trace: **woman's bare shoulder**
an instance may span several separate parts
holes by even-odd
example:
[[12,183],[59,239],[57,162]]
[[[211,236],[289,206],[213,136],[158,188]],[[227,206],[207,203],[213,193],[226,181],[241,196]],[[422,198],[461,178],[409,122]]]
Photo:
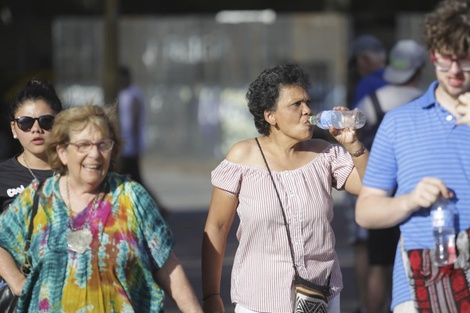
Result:
[[238,163],[251,164],[250,160],[252,157],[255,151],[259,151],[255,138],[244,140],[236,143],[232,146],[225,159],[231,162]]

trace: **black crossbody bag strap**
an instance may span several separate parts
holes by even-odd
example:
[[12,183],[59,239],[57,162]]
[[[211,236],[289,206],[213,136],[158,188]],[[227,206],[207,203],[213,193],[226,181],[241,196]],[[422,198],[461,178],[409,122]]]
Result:
[[377,120],[376,124],[380,124],[385,114],[382,109],[379,102],[376,92],[374,92],[370,94],[370,96],[376,115]]
[[[25,246],[25,253],[27,253],[30,247],[31,239],[33,231],[34,225],[34,218],[37,213],[38,209],[40,194],[41,194],[42,186],[43,182],[41,181],[39,184],[38,188],[34,194],[33,203],[31,214],[31,217],[28,230],[28,235]],[[26,263],[30,265],[31,265],[31,262],[29,258],[28,259]],[[28,269],[23,269],[23,271],[30,270]]]
[[258,138],[255,138],[266,166],[268,171],[275,190],[278,199],[280,204],[281,209],[285,227],[287,235],[290,251],[293,267],[295,274],[295,276],[298,276],[298,271],[296,266],[295,265],[295,260],[292,242],[290,234],[290,231],[285,212],[281,201],[280,196],[272,175],[271,171],[264,154],[262,149],[258,140]]
[[[295,281],[301,281],[308,284],[313,284],[313,283],[306,281],[302,278],[300,276],[298,272],[297,268],[295,264],[295,259],[292,241],[290,234],[290,230],[286,215],[282,203],[281,199],[269,166],[267,162],[266,158],[257,137],[255,139],[258,146],[264,161],[270,176],[273,185],[279,202],[282,213],[288,241],[289,245],[292,262],[295,275]],[[314,285],[318,288],[321,287],[325,287],[324,292],[325,294],[329,294],[329,289],[331,274],[328,277],[327,286],[322,286]]]

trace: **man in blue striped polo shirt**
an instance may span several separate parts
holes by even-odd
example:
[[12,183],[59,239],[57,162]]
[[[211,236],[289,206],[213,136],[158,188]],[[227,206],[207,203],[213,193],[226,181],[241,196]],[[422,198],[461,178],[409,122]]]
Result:
[[[425,41],[435,68],[436,80],[420,98],[388,112],[381,123],[373,144],[362,189],[356,205],[356,221],[364,228],[385,228],[400,224],[401,240],[398,245],[394,266],[392,308],[394,313],[413,313],[423,309],[429,312],[470,312],[470,293],[468,279],[453,280],[457,275],[453,265],[442,268],[427,265],[432,264],[431,256],[434,245],[430,207],[439,197],[450,198],[455,202],[455,223],[456,233],[470,229],[470,126],[455,122],[460,116],[457,110],[458,97],[470,90],[470,4],[463,0],[445,0],[431,13],[426,16],[424,27]],[[436,299],[445,295],[449,303],[443,304]],[[394,197],[389,196],[396,186],[397,190]],[[423,277],[414,275],[416,269]],[[469,239],[464,231],[465,240]]]

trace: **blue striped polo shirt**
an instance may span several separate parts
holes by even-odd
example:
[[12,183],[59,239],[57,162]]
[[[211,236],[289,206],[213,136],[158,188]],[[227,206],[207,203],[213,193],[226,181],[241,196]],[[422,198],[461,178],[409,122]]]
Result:
[[[389,111],[385,116],[379,128],[372,147],[363,184],[367,186],[384,190],[392,190],[397,183],[397,195],[410,193],[424,176],[440,178],[455,194],[457,199],[456,206],[456,231],[470,228],[470,127],[463,125],[456,126],[454,117],[446,110],[437,103],[434,93],[438,83],[434,81],[424,95],[413,101]],[[432,225],[428,208],[423,208],[401,223],[400,227],[405,249],[424,248],[433,248],[433,242]],[[403,302],[412,300],[412,296],[402,262],[400,250],[398,246],[394,265],[393,284],[392,308]]]

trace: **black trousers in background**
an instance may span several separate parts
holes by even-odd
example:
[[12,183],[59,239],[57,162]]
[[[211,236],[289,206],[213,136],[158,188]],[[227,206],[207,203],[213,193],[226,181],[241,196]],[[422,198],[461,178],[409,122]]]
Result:
[[127,175],[132,179],[137,182],[141,184],[149,193],[153,199],[157,206],[160,212],[165,219],[169,214],[166,208],[160,201],[152,189],[149,188],[142,179],[140,167],[140,159],[139,155],[134,157],[121,157],[118,168],[118,172],[122,174]]
[[141,176],[140,165],[140,159],[139,155],[134,157],[121,157],[121,158],[119,166],[119,172],[121,173],[129,176],[134,180],[143,185],[143,181]]

